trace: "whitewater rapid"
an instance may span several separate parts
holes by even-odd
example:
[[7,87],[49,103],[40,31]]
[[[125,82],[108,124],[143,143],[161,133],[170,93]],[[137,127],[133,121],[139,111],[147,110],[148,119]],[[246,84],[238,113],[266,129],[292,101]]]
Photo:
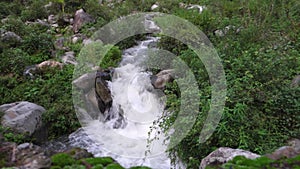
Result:
[[[112,93],[113,103],[109,113],[114,113],[117,117],[120,110],[125,118],[125,124],[122,124],[123,128],[114,129],[113,125],[117,119],[116,118],[104,123],[100,120],[87,120],[88,122],[84,127],[73,133],[69,137],[70,146],[85,148],[96,157],[111,156],[122,165],[127,168],[134,166],[147,166],[156,169],[171,169],[170,160],[165,152],[167,148],[165,141],[165,137],[157,126],[151,130],[151,126],[154,127],[153,122],[158,120],[163,114],[165,106],[165,98],[162,92],[153,88],[150,79],[151,73],[146,71],[146,67],[143,63],[147,58],[149,47],[153,45],[159,38],[149,37],[147,40],[141,41],[138,45],[123,51],[122,60],[119,67],[115,68],[112,81],[108,83]],[[149,139],[153,140],[149,144]]]

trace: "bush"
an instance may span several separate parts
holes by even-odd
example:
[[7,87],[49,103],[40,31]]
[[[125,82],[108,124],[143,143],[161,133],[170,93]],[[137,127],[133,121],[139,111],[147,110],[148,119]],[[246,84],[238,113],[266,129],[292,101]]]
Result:
[[22,49],[26,50],[30,55],[40,54],[44,56],[46,56],[41,60],[46,60],[50,58],[51,54],[51,53],[54,49],[53,41],[53,37],[47,33],[43,33],[31,32],[23,39]]
[[26,66],[31,65],[34,63],[32,59],[27,53],[22,50],[17,48],[13,49],[14,48],[10,48],[8,49],[4,49],[4,50],[0,55],[1,59],[1,63],[0,68],[2,76],[3,75],[11,73],[15,75],[22,76],[23,72],[24,71]]
[[46,1],[40,0],[35,0],[30,2],[30,6],[24,10],[22,11],[21,16],[22,21],[34,21],[38,19],[43,19],[47,17],[47,13],[44,6],[46,5]]

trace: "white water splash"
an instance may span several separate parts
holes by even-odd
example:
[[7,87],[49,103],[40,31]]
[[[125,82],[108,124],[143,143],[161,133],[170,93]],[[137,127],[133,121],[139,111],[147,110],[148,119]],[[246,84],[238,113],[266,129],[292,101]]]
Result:
[[[171,168],[170,161],[165,152],[167,147],[164,143],[165,138],[163,134],[159,134],[159,129],[150,130],[150,127],[153,126],[153,122],[161,117],[163,113],[165,104],[165,97],[160,97],[163,93],[153,88],[150,81],[150,75],[141,64],[147,56],[148,45],[157,41],[157,38],[149,38],[149,39],[141,42],[138,46],[125,50],[119,67],[115,69],[115,72],[112,80],[109,84],[112,93],[113,103],[110,113],[114,113],[116,118],[104,123],[99,120],[91,120],[84,128],[73,133],[69,137],[71,145],[87,149],[90,152],[97,156],[111,156],[122,165],[125,167],[138,166],[147,166],[156,169],[167,169]],[[117,117],[120,111],[122,112],[126,122],[123,128],[114,129],[113,125],[117,122]],[[152,139],[157,138],[148,145],[148,139]]]

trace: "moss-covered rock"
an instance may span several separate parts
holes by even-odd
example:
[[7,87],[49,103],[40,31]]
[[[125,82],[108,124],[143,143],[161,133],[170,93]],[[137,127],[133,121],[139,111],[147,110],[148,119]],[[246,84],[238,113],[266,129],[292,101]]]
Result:
[[106,169],[125,169],[125,168],[118,164],[114,163],[113,164],[109,164],[109,165],[104,168]]
[[86,169],[86,167],[82,165],[78,165],[77,164],[73,165],[66,166],[62,169]]
[[114,163],[114,160],[110,157],[97,157],[95,158],[88,158],[82,159],[82,161],[87,162],[89,164],[94,166],[95,165],[100,164],[104,166],[106,166],[112,163]]
[[63,167],[65,166],[74,164],[76,162],[74,158],[73,158],[69,155],[65,153],[59,153],[57,154],[56,154],[51,157],[52,165],[57,166]]
[[91,168],[92,169],[104,169],[103,165],[99,164],[96,165]]

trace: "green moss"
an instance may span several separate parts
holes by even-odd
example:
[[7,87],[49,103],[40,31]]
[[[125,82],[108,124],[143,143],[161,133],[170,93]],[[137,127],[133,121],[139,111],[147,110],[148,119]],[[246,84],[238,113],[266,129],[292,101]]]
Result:
[[103,165],[99,164],[98,164],[94,166],[90,169],[103,169],[104,168]]
[[50,169],[63,169],[59,166],[51,166]]
[[118,164],[109,164],[109,165],[104,168],[106,169],[125,169],[125,168]]
[[62,167],[69,165],[71,165],[75,163],[76,162],[70,155],[63,153],[59,153],[54,155],[51,157],[52,164],[55,165]]
[[110,157],[98,157],[94,158],[91,158],[81,159],[88,163],[92,165],[95,165],[100,164],[104,166],[105,166],[114,162],[114,160]]
[[62,169],[86,169],[86,167],[82,165],[75,165],[77,164],[73,165],[66,166]]

